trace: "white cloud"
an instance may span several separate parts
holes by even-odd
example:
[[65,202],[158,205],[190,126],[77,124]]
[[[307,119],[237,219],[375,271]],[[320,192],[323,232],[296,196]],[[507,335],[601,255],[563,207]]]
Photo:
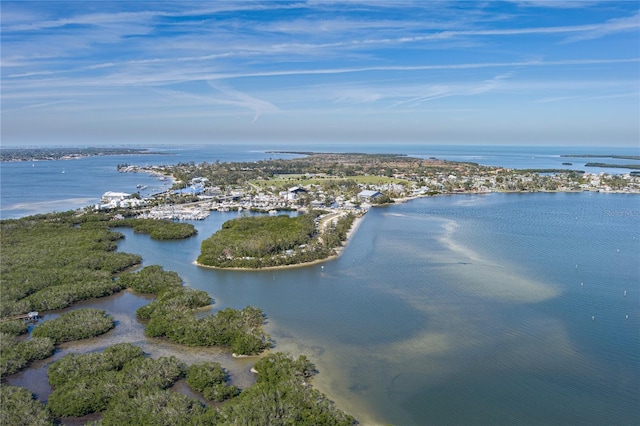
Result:
[[554,9],[571,9],[578,8],[589,7],[602,2],[603,1],[583,0],[507,0],[509,1],[523,7],[553,8]]
[[265,113],[273,113],[279,111],[279,110],[276,106],[269,102],[252,96],[246,93],[236,90],[221,82],[208,81],[209,85],[225,96],[230,104],[241,107],[250,109],[254,112],[254,116],[251,122],[252,124],[256,122],[261,115]]

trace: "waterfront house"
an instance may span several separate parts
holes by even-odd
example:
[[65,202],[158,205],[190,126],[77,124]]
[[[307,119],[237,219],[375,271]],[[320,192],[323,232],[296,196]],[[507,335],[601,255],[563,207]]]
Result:
[[118,202],[130,196],[131,194],[121,192],[117,192],[110,191],[103,193],[101,200],[103,203],[108,204],[114,202]]
[[288,201],[289,200],[296,200],[300,195],[308,193],[307,192],[307,190],[301,187],[297,186],[291,188],[289,188],[287,196]]
[[361,200],[370,201],[372,201],[382,196],[383,194],[378,191],[372,190],[364,190],[357,194],[357,198]]

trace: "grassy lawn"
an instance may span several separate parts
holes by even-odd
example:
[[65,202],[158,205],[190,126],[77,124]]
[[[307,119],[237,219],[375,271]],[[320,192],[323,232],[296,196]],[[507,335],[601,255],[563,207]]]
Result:
[[310,184],[317,185],[321,185],[330,181],[339,181],[352,180],[359,184],[372,184],[376,185],[393,184],[409,184],[408,180],[382,176],[361,176],[363,175],[341,177],[331,176],[323,177],[305,178],[305,174],[287,174],[278,176],[268,180],[252,180],[250,184],[264,188],[274,187],[278,190],[284,190],[294,186],[305,186]]

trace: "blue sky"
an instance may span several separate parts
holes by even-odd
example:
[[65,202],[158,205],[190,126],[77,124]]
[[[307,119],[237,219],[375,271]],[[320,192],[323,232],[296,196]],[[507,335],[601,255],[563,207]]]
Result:
[[638,146],[640,138],[640,1],[387,1],[383,0],[303,1],[76,1],[2,1],[1,5],[2,145],[66,144],[233,143],[389,143]]

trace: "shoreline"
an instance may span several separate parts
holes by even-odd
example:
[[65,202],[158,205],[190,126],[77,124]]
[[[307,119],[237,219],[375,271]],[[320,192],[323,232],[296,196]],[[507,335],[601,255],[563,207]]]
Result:
[[313,260],[314,261],[285,265],[264,267],[262,268],[253,268],[237,267],[233,268],[227,267],[219,267],[201,264],[194,260],[191,264],[204,268],[217,270],[253,272],[256,271],[269,271],[287,269],[299,268],[321,264],[339,258],[345,250],[350,240],[364,219],[366,215],[356,216],[347,234],[346,238],[339,247],[335,248],[335,254],[332,255],[325,258]]

